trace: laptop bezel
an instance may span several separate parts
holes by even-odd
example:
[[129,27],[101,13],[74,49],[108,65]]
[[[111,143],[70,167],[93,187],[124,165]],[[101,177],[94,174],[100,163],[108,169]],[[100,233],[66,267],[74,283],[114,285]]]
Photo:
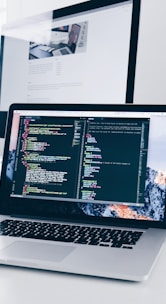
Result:
[[157,112],[166,112],[166,105],[135,105],[129,104],[117,105],[99,104],[95,105],[91,104],[44,104],[14,104],[10,106],[8,117],[8,122],[6,130],[6,138],[5,143],[3,160],[2,167],[1,183],[0,192],[0,213],[12,216],[40,218],[44,218],[52,220],[58,220],[87,223],[92,223],[100,225],[115,225],[131,227],[152,227],[165,228],[166,226],[165,213],[164,216],[164,221],[161,222],[155,221],[137,220],[120,218],[108,218],[97,216],[87,216],[79,209],[77,213],[72,211],[75,203],[64,202],[60,202],[59,206],[55,208],[55,204],[59,204],[56,202],[47,200],[47,204],[45,201],[36,199],[25,199],[11,197],[7,191],[4,191],[6,187],[6,168],[8,160],[9,144],[10,138],[11,124],[14,110],[40,110],[44,111],[48,110],[77,111],[124,111]]

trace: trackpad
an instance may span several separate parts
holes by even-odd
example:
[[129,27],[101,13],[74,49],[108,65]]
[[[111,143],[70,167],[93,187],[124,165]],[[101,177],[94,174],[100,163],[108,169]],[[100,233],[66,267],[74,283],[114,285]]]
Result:
[[3,249],[0,253],[2,255],[7,259],[34,260],[40,260],[49,262],[60,262],[76,248],[69,246],[53,244],[45,244],[37,242],[37,243],[32,242],[16,241],[7,247]]

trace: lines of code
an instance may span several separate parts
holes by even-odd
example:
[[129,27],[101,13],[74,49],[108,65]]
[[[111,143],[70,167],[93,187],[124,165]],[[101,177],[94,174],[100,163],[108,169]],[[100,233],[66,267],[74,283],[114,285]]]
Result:
[[21,117],[19,129],[18,143],[16,156],[13,185],[13,195],[17,195],[29,197],[36,197],[67,200],[102,203],[108,202],[119,204],[144,205],[144,194],[148,143],[149,123],[149,119],[127,118],[90,118],[82,117],[78,118],[74,117],[43,117]]
[[130,119],[112,119],[111,121],[95,122],[89,122],[87,126],[86,141],[85,141],[83,165],[82,172],[82,180],[80,196],[83,200],[96,200],[101,201],[103,200],[115,202],[122,202],[128,204],[144,204],[144,194],[146,170],[147,151],[148,143],[148,134],[149,126],[148,121]]
[[[16,171],[15,177],[16,179],[14,192],[19,193],[25,196],[30,195],[41,196],[39,195],[65,197],[74,197],[77,180],[77,175],[74,173],[78,171],[79,163],[77,160],[79,160],[78,153],[80,149],[81,132],[82,132],[81,122],[71,119],[66,119],[65,122],[60,118],[55,120],[49,117],[35,118],[23,118],[20,125],[20,143],[17,155],[17,159],[15,171]],[[22,182],[17,182],[22,175]]]

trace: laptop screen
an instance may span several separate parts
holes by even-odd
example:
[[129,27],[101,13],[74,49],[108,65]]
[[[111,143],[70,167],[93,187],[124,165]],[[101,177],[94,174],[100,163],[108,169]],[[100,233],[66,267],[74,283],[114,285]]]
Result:
[[[35,204],[36,199],[45,205],[48,201],[57,206],[65,206],[67,211],[94,217],[131,219],[153,221],[164,221],[165,207],[166,163],[165,159],[166,151],[166,113],[162,112],[113,111],[67,110],[17,110],[13,112],[9,145],[9,152],[5,175],[9,185],[10,198],[21,199],[23,205],[24,198],[27,204]],[[67,208],[72,205],[72,211]]]

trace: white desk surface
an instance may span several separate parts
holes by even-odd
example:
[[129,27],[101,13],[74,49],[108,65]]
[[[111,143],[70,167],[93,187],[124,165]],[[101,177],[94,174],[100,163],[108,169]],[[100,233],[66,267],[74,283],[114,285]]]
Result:
[[166,243],[165,243],[158,260],[148,280],[140,283],[97,278],[44,271],[27,269],[4,266],[0,266],[0,303],[5,304],[65,304],[69,303],[74,304],[113,304],[166,304],[166,289],[165,285],[166,279]]
[[95,304],[144,304],[166,304],[166,241],[149,279],[146,281],[139,283],[116,280],[96,278],[83,276],[44,271],[19,268],[0,265],[0,303],[3,304]]

